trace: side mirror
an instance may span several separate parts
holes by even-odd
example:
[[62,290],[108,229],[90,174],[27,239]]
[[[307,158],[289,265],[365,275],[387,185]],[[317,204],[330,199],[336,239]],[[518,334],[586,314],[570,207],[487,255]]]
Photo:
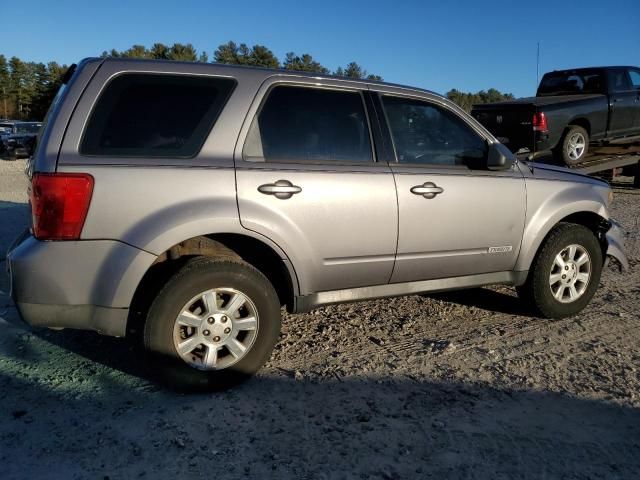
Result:
[[515,160],[514,154],[504,145],[500,143],[493,143],[489,145],[486,165],[488,170],[507,170],[511,168]]

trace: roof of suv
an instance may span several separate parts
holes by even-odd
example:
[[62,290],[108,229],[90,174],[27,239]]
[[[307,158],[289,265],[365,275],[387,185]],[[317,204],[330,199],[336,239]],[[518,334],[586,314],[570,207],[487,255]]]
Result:
[[134,64],[138,63],[142,64],[147,63],[163,63],[177,65],[191,66],[195,64],[208,66],[215,70],[224,69],[236,70],[240,69],[263,74],[265,78],[274,75],[279,75],[336,80],[365,84],[386,86],[427,93],[433,95],[444,98],[444,96],[431,90],[400,84],[367,79],[361,79],[311,72],[307,72],[294,70],[276,69],[261,67],[241,65],[234,65],[214,63],[207,63],[180,61],[150,59],[128,58],[114,57],[100,58],[89,58],[84,60],[96,60],[111,63],[130,63]]

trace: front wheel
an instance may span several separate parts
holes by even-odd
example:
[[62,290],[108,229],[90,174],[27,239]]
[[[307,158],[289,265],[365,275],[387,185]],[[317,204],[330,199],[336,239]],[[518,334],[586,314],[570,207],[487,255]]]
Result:
[[542,316],[549,318],[561,318],[573,315],[581,311],[589,303],[598,287],[603,264],[602,250],[598,241],[592,231],[582,225],[563,223],[554,228],[543,244],[532,266],[525,284],[517,289],[519,296],[526,301]]
[[273,287],[263,274],[247,263],[235,259],[198,257],[189,261],[167,284],[158,295],[150,308],[145,327],[144,339],[146,348],[152,353],[166,381],[178,388],[220,389],[236,384],[252,375],[267,361],[279,336],[281,323],[278,297]]

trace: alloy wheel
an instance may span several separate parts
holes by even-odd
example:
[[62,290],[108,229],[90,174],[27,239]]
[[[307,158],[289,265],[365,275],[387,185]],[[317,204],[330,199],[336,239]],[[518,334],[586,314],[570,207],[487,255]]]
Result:
[[247,295],[233,288],[218,288],[208,290],[194,297],[184,305],[174,323],[173,339],[176,352],[188,365],[201,370],[219,370],[227,368],[238,362],[249,352],[257,337],[259,324],[258,312],[254,304]]

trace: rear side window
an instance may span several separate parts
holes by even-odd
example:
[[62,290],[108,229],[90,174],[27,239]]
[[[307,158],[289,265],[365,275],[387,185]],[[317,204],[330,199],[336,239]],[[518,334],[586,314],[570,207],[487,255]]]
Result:
[[193,157],[198,153],[235,85],[234,79],[196,76],[153,74],[136,74],[122,74],[111,81],[101,95],[91,115],[80,146],[80,153],[86,155],[120,157]]
[[614,70],[609,70],[609,76],[610,90],[614,92],[623,92],[627,91],[631,89],[629,82],[629,78],[626,71],[621,69]]
[[277,86],[271,90],[259,113],[254,119],[247,138],[243,152],[245,159],[252,161],[347,162],[372,162],[373,158],[368,123],[361,94],[357,92],[290,86]]

